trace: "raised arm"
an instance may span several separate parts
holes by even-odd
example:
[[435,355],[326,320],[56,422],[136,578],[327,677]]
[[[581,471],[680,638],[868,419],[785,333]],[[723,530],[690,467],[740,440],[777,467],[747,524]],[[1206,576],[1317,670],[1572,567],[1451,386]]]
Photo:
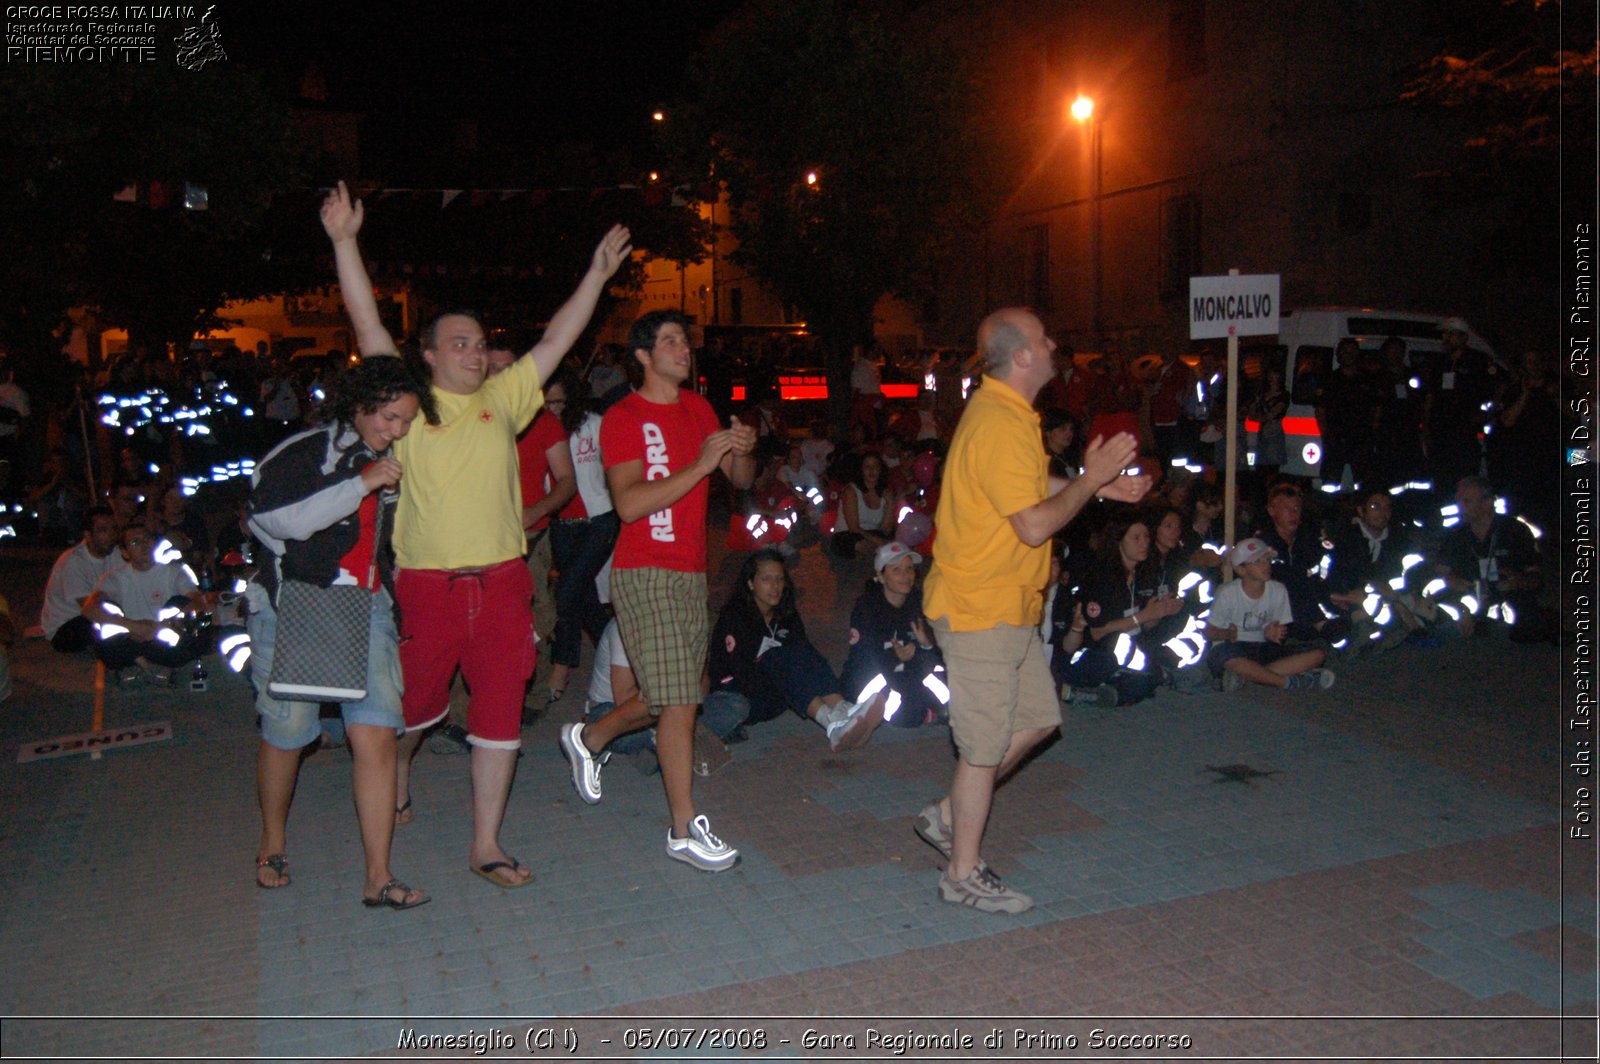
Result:
[[631,253],[630,232],[625,226],[617,225],[607,232],[595,249],[590,267],[574,292],[552,317],[540,341],[532,348],[530,355],[538,369],[540,381],[549,380],[562,360],[586,327],[607,282]]
[[356,338],[359,351],[365,357],[398,354],[396,345],[382,323],[368,273],[360,254],[357,238],[365,214],[360,200],[352,201],[344,182],[340,181],[324,200],[320,211],[323,226],[332,243],[341,292]]

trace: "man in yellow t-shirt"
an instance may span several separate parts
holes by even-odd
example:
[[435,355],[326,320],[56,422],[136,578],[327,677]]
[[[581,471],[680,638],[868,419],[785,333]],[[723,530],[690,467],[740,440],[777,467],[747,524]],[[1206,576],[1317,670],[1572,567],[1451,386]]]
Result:
[[[533,874],[500,846],[499,837],[519,749],[523,690],[535,664],[531,577],[522,560],[527,545],[522,525],[516,437],[543,405],[543,386],[587,324],[605,285],[630,252],[628,229],[616,225],[603,237],[577,290],[552,317],[539,344],[509,368],[489,379],[485,331],[469,312],[447,312],[427,327],[420,337],[422,356],[430,371],[438,420],[394,441],[392,453],[404,470],[394,529],[406,730],[398,755],[398,820],[410,820],[409,765],[423,734],[448,713],[450,683],[458,667],[472,693],[468,713],[468,741],[472,748],[473,816],[470,869],[503,889],[531,883]],[[393,355],[397,349],[382,323],[356,240],[364,213],[342,184],[322,204],[322,222],[333,244],[342,291],[362,355]]]
[[922,810],[915,831],[949,859],[939,884],[940,898],[988,912],[1020,913],[1032,907],[1032,899],[1005,886],[978,856],[995,785],[1061,724],[1060,706],[1037,632],[1049,567],[1049,540],[1095,496],[1133,502],[1148,492],[1150,478],[1124,472],[1138,451],[1132,434],[1089,443],[1083,475],[1071,482],[1049,478],[1034,396],[1053,375],[1053,344],[1034,313],[1009,307],[986,317],[977,336],[987,375],[960,419],[947,457],[936,519],[938,532],[923,601],[944,656],[951,690],[950,721],[959,756],[948,796]]

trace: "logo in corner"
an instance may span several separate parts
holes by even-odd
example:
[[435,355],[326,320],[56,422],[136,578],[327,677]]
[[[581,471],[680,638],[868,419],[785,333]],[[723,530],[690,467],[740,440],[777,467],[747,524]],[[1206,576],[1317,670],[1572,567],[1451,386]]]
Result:
[[210,62],[227,60],[227,55],[220,42],[220,27],[212,18],[216,5],[210,5],[203,14],[199,25],[186,25],[180,35],[173,40],[176,46],[176,61],[181,68],[197,72]]

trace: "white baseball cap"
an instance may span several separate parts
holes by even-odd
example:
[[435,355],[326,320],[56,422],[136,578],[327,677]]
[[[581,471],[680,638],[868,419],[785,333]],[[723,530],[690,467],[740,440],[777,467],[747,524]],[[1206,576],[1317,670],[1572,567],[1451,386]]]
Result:
[[1277,552],[1260,538],[1250,537],[1240,542],[1232,548],[1228,556],[1229,563],[1235,567],[1260,560],[1270,560],[1277,557]]
[[882,571],[886,566],[903,558],[909,558],[913,565],[921,564],[922,556],[915,551],[897,541],[891,541],[884,544],[877,549],[874,559],[874,571]]

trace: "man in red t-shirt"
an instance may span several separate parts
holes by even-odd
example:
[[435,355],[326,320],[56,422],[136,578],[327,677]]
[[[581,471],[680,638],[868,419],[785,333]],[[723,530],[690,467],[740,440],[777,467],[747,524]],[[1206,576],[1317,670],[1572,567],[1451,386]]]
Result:
[[[576,478],[561,418],[566,406],[566,383],[559,374],[545,385],[545,406],[517,441],[523,526],[528,541],[527,561],[534,584],[533,614],[535,630],[541,643],[553,639],[556,617],[554,590],[550,577],[553,561],[549,522],[576,494]],[[564,674],[557,683],[550,683],[552,661],[547,653],[539,653],[533,684],[535,695],[547,690],[549,703],[560,698],[567,684]],[[534,703],[542,708],[544,701]]]
[[737,488],[748,488],[754,478],[756,431],[733,418],[730,429],[721,429],[708,401],[683,387],[692,366],[684,316],[674,311],[655,311],[636,321],[628,337],[635,391],[606,411],[600,437],[607,482],[621,525],[615,549],[610,589],[619,627],[646,709],[636,700],[589,724],[564,725],[560,739],[581,798],[592,804],[601,799],[598,753],[617,736],[655,723],[657,752],[672,821],[667,841],[668,856],[707,871],[723,871],[735,865],[739,852],[712,834],[706,817],[696,814],[692,796],[694,728],[709,640],[706,515],[710,473],[720,469]]

